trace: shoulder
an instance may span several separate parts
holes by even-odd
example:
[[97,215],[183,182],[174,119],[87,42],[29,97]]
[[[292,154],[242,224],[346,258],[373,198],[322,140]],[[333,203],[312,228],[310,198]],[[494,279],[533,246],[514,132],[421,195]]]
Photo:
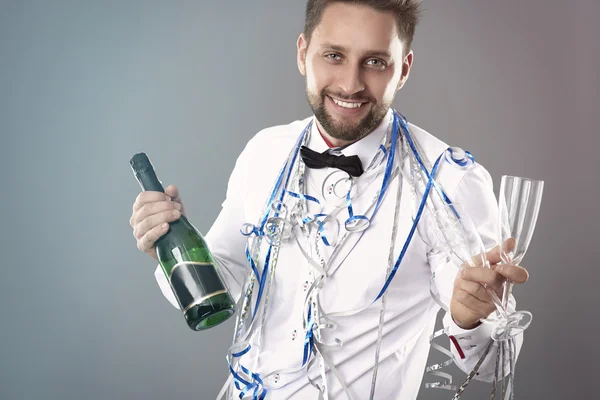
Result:
[[236,167],[252,172],[257,169],[263,172],[268,172],[273,166],[281,166],[293,148],[304,129],[308,124],[312,117],[296,120],[286,124],[276,125],[264,128],[253,134],[249,140],[247,141],[238,157]]
[[265,202],[285,164],[286,160],[294,148],[304,129],[310,121],[311,117],[293,121],[287,124],[277,125],[265,128],[257,132],[250,138],[239,156],[234,169],[234,175],[238,176],[239,187],[239,193],[243,201],[246,219],[252,221],[259,219],[262,214]]
[[433,164],[439,155],[451,146],[421,127],[411,122],[407,122],[409,132],[412,138],[417,141],[427,157],[431,162]]
[[461,204],[477,228],[486,249],[491,249],[496,245],[497,219],[497,203],[494,191],[492,177],[488,171],[477,159],[477,155],[473,154],[475,161],[468,167],[463,168],[453,162],[447,151],[449,148],[466,151],[469,149],[461,149],[448,144],[426,131],[410,123],[409,130],[414,140],[419,142],[423,154],[429,161],[431,166],[441,156],[435,180],[452,202]]
[[254,183],[258,180],[263,181],[274,177],[280,170],[297,143],[302,133],[307,125],[311,121],[312,117],[308,117],[303,119],[299,119],[286,124],[275,125],[262,129],[253,135],[248,141],[239,155],[236,164],[236,169],[243,170],[246,178]]
[[462,168],[452,162],[448,149],[455,151],[468,151],[468,149],[464,149],[445,142],[433,134],[411,122],[408,122],[409,132],[414,141],[416,141],[432,167],[437,159],[441,157],[439,164],[436,180],[440,183],[446,193],[451,197],[457,192],[460,186],[461,191],[493,191],[493,184],[491,176],[487,169],[479,161],[476,154],[473,154],[475,161],[469,168]]

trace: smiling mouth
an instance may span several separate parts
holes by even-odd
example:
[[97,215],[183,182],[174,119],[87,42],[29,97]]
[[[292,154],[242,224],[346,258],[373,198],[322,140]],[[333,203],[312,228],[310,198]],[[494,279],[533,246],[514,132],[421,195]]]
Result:
[[357,101],[350,102],[339,100],[330,96],[328,96],[335,104],[341,107],[349,109],[354,109],[359,108],[363,105],[368,103],[365,102],[355,102]]

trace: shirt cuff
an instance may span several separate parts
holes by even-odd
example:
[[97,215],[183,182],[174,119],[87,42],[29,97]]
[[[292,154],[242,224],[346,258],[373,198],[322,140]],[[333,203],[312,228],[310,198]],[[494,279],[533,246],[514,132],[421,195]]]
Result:
[[477,353],[481,346],[485,345],[489,342],[494,325],[494,324],[484,322],[472,329],[464,329],[458,326],[454,321],[449,311],[445,316],[443,322],[449,338],[453,345],[453,352],[458,355],[461,359],[468,358],[470,354]]

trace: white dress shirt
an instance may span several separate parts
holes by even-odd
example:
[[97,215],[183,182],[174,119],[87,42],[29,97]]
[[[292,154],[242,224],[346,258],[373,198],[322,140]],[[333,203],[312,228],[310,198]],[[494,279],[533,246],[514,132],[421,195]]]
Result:
[[[328,279],[320,294],[320,303],[327,314],[369,307],[358,314],[333,318],[338,327],[322,331],[324,343],[339,338],[344,345],[327,353],[348,387],[353,399],[369,399],[382,300],[372,304],[385,281],[398,185],[402,179],[402,191],[394,256],[396,261],[412,226],[413,207],[409,181],[401,175],[391,181],[383,202],[365,233],[351,233],[334,259],[330,260],[331,248],[322,244],[319,248],[327,263]],[[449,304],[458,267],[449,264],[445,255],[436,253],[416,232],[397,273],[387,290],[385,318],[379,360],[375,399],[415,400],[422,383],[430,346],[429,342],[440,306],[432,297],[429,289],[432,272],[437,270],[435,284],[443,303]],[[302,120],[262,130],[249,141],[237,160],[229,181],[225,200],[220,213],[205,238],[234,299],[240,298],[242,286],[250,270],[245,253],[246,238],[239,232],[243,223],[257,224],[282,166],[302,131],[313,117]],[[243,365],[256,365],[254,372],[263,377],[276,370],[299,367],[302,363],[304,336],[302,317],[310,266],[295,240],[282,244],[271,290],[261,352],[252,350],[240,359]],[[487,250],[495,246],[497,205],[490,174],[478,163],[465,170],[442,161],[435,179],[454,203],[461,203],[477,226]],[[442,322],[459,347],[451,341],[447,342],[457,366],[466,373],[470,372],[479,359],[489,340],[492,326],[485,323],[472,330],[464,330],[458,327],[447,312]],[[306,369],[296,373],[273,376],[264,383],[269,388],[266,399],[317,399],[318,391],[308,382]],[[342,149],[344,156],[358,155],[366,169],[376,153],[388,127],[391,109],[379,127],[368,136]],[[326,214],[339,202],[324,198],[323,185],[337,169],[306,169],[306,194],[318,198]],[[422,129],[409,122],[410,132],[432,164],[449,146]],[[359,195],[352,199],[354,214],[363,214],[382,185],[381,173],[369,186],[357,187]],[[475,379],[489,382],[493,379],[496,355],[494,346]],[[162,269],[158,266],[154,274],[164,296],[178,309],[177,302]],[[328,147],[313,122],[307,147],[318,152],[324,152]],[[327,376],[329,399],[346,399],[346,393],[329,370]],[[342,236],[348,211],[344,209],[337,216]],[[319,367],[310,370],[309,377],[320,383]],[[522,344],[522,335],[518,335],[516,344],[517,356]],[[465,376],[454,376],[455,383],[461,383]],[[317,212],[316,204],[309,202],[311,212]],[[511,295],[510,306],[514,310],[515,302]]]

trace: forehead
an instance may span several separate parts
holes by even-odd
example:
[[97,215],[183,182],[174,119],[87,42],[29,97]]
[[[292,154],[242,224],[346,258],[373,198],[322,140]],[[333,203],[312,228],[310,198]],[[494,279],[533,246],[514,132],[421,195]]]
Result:
[[358,52],[362,51],[385,50],[392,52],[402,51],[402,44],[398,35],[397,23],[394,15],[390,12],[379,11],[367,6],[336,2],[327,6],[319,23],[312,34],[311,41],[320,46],[325,43],[341,46]]

